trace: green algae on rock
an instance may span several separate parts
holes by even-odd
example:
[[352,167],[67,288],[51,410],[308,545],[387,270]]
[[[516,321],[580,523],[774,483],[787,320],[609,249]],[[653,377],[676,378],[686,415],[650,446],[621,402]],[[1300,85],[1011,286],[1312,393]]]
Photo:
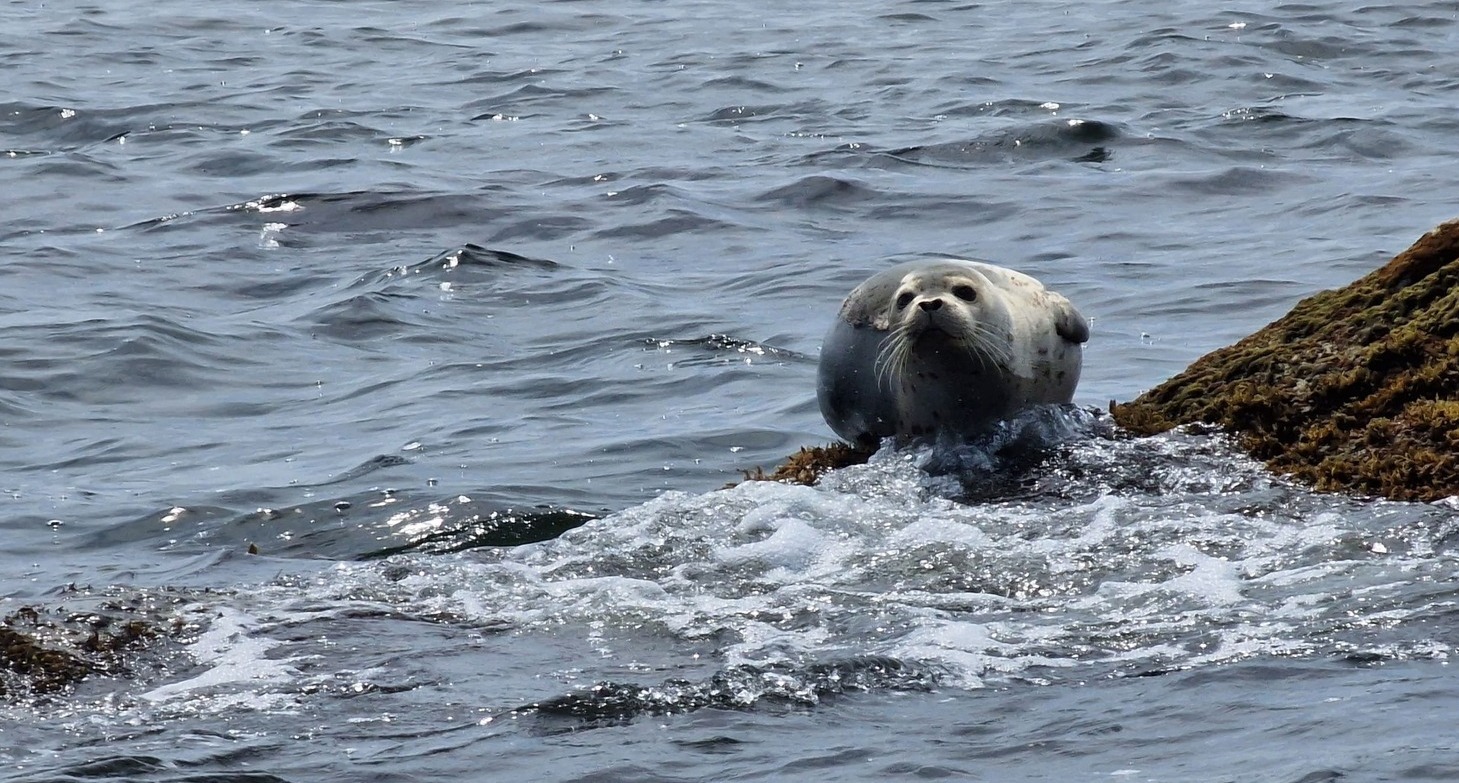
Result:
[[1300,302],[1286,315],[1236,344],[1205,355],[1180,374],[1129,402],[1110,405],[1116,422],[1137,434],[1148,435],[1198,421],[1215,425],[1237,436],[1241,445],[1275,472],[1288,474],[1320,490],[1428,501],[1459,495],[1459,222],[1441,224],[1382,267],[1342,289],[1325,291]]

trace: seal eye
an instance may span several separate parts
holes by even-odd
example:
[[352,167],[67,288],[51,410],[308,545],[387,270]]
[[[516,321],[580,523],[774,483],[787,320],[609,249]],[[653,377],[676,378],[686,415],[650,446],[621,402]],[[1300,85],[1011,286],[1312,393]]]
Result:
[[904,292],[896,298],[896,306],[898,310],[904,309],[914,299],[914,295],[910,292]]
[[963,284],[952,287],[952,292],[956,297],[964,301],[974,301],[977,297],[977,292],[971,285]]

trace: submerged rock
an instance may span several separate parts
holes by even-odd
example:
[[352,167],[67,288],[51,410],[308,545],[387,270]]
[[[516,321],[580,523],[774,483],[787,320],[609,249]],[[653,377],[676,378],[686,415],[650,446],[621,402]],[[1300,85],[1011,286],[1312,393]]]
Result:
[[99,602],[78,592],[67,592],[74,600],[69,608],[52,609],[24,606],[0,619],[0,702],[17,702],[36,699],[67,689],[94,675],[117,675],[127,673],[134,656],[160,639],[177,634],[181,629],[180,621],[162,622],[145,603],[107,599]]
[[1129,402],[1110,405],[1116,422],[1137,434],[1152,434],[1185,424],[1204,422],[1233,433],[1248,451],[1275,472],[1288,474],[1321,490],[1425,501],[1459,495],[1459,222],[1441,224],[1387,264],[1343,289],[1322,292],[1299,303],[1286,315],[1238,343],[1206,355],[1178,375]]
[[[1082,409],[1070,403],[1031,406],[1006,419],[996,422],[977,435],[964,439],[946,439],[932,443],[920,461],[921,469],[932,476],[953,476],[962,483],[961,497],[1002,496],[1029,477],[1029,471],[1064,444],[1099,433],[1110,434],[1109,417],[1095,409]],[[746,480],[813,485],[828,471],[866,463],[877,451],[878,447],[839,441],[828,445],[802,448],[769,474],[760,468],[745,473]]]

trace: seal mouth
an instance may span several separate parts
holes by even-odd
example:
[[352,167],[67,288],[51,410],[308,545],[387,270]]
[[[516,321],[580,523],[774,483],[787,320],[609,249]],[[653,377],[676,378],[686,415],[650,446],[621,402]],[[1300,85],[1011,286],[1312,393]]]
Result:
[[1000,346],[990,328],[981,322],[965,323],[956,317],[939,317],[932,313],[923,312],[921,317],[905,319],[893,326],[882,339],[877,349],[874,371],[878,385],[883,388],[895,388],[906,374],[909,363],[930,361],[953,370],[960,366],[976,367],[983,372],[995,371],[1009,362],[1011,349]]
[[925,337],[946,338],[955,337],[960,331],[955,323],[946,323],[946,319],[941,319],[931,314],[929,314],[914,326],[913,336],[918,339]]

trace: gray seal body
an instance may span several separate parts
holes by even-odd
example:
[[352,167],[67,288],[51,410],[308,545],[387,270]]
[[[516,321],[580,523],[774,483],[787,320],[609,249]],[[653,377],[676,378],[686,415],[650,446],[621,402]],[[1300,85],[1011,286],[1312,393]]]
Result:
[[851,442],[871,445],[890,435],[900,443],[949,437],[966,438],[1028,406],[1071,402],[1080,374],[1083,344],[1089,337],[1089,324],[1067,299],[1026,274],[983,262],[949,259],[904,263],[874,275],[850,292],[823,343],[818,372],[818,400],[826,421],[837,434]]

